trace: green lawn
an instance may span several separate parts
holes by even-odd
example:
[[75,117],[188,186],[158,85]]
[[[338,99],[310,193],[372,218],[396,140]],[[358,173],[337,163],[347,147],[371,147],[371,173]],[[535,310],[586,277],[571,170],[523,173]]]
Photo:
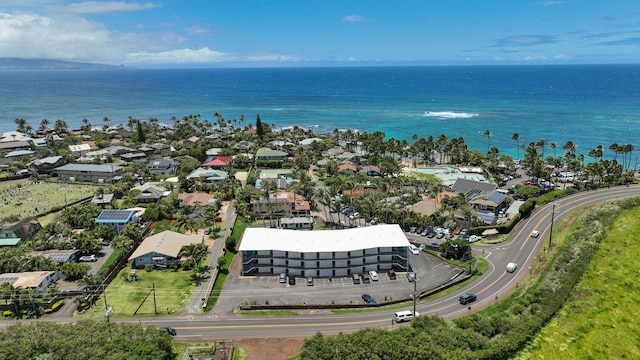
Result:
[[23,179],[14,181],[0,182],[0,213],[3,218],[13,215],[17,215],[21,218],[38,215],[46,212],[54,208],[61,207],[68,203],[94,195],[98,186],[87,184],[72,184],[44,182],[35,184],[29,179]]
[[524,359],[640,359],[640,316],[636,310],[640,308],[640,286],[637,281],[638,271],[635,265],[635,258],[640,250],[640,207],[621,212],[604,240],[586,272],[561,310],[556,316],[538,335],[518,358]]
[[[190,299],[195,287],[192,270],[186,271],[178,269],[175,273],[172,269],[162,270],[155,270],[148,272],[144,270],[136,270],[139,280],[126,282],[122,278],[123,274],[129,274],[131,268],[125,267],[107,288],[106,295],[108,306],[113,308],[113,317],[154,316],[154,294],[150,291],[155,285],[155,299],[158,315],[175,314],[180,311]],[[99,318],[104,317],[104,293],[91,310],[78,316],[82,318]],[[148,294],[147,299],[134,316],[134,312]]]

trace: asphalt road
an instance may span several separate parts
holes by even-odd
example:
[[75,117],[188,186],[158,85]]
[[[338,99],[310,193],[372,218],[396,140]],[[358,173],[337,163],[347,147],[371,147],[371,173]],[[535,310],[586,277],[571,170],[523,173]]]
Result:
[[[491,267],[477,280],[456,293],[419,305],[417,309],[421,314],[438,315],[449,319],[459,317],[482,308],[509,294],[529,273],[529,268],[536,259],[540,249],[548,246],[552,214],[555,222],[576,208],[615,198],[640,194],[640,185],[630,187],[620,187],[580,193],[557,201],[535,210],[528,219],[524,219],[514,231],[510,240],[494,247],[475,248],[475,252],[483,252]],[[142,325],[169,326],[176,328],[178,332],[175,340],[188,341],[206,341],[250,338],[299,337],[307,337],[319,331],[328,334],[353,331],[367,327],[389,328],[402,325],[393,324],[392,317],[396,309],[372,312],[337,315],[319,311],[310,311],[305,315],[264,317],[251,315],[215,314],[188,315],[148,319],[112,319],[116,321],[141,323]],[[459,304],[457,300],[459,294],[472,292],[478,295],[478,300],[468,306]],[[505,269],[508,262],[516,262],[519,267],[515,273],[507,273]],[[541,233],[537,239],[529,236],[534,229]],[[3,328],[14,322],[2,321],[0,325]],[[57,319],[61,322],[74,321],[71,319]]]

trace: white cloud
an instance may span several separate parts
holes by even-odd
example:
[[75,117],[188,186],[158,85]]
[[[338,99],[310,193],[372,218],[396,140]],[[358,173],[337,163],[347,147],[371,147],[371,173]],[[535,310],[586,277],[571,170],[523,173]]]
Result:
[[65,6],[59,6],[48,8],[51,10],[62,12],[77,14],[91,14],[112,12],[135,11],[150,9],[159,6],[152,3],[147,3],[141,4],[137,3],[117,2],[109,2],[87,1],[88,2],[75,3]]
[[344,16],[342,19],[343,22],[366,22],[370,20],[358,15],[346,15],[348,16]]
[[171,51],[152,52],[144,51],[127,54],[128,60],[133,63],[146,63],[151,64],[174,63],[204,63],[219,62],[232,59],[232,55],[210,50],[206,47],[197,50],[185,49],[169,50]]

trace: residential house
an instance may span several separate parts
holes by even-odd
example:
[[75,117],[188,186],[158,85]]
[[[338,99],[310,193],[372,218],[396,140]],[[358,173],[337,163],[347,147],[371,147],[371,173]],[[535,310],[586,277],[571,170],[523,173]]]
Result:
[[480,194],[473,196],[467,200],[470,206],[476,210],[480,212],[491,213],[496,214],[502,209],[506,207],[507,205],[505,201],[507,199],[507,195],[495,191],[490,194]]
[[146,166],[151,172],[159,176],[171,176],[176,174],[180,164],[172,160],[162,159],[157,159],[149,162]]
[[13,141],[9,142],[0,142],[0,153],[4,153],[12,151],[23,150],[27,150],[31,149],[31,143],[28,141]]
[[182,145],[188,146],[196,144],[200,139],[200,138],[196,136],[192,136],[187,139],[182,140]]
[[144,152],[135,150],[132,152],[120,155],[120,159],[128,163],[136,161],[140,161],[146,158],[148,156]]
[[38,255],[42,256],[51,261],[62,264],[77,261],[80,256],[80,250],[61,250],[54,249],[50,250],[42,251],[37,251],[31,252],[31,255],[38,256]]
[[11,246],[16,247],[30,238],[38,232],[42,227],[38,220],[34,217],[27,217],[17,222],[3,225],[0,231],[0,247]]
[[248,141],[244,140],[235,144],[235,145],[231,148],[237,152],[235,153],[240,153],[247,152],[251,150],[256,147],[255,143]]
[[92,202],[99,206],[103,208],[107,206],[108,205],[110,205],[114,197],[113,193],[109,194],[100,194],[96,195],[92,198]]
[[77,181],[102,182],[110,180],[116,176],[121,176],[123,171],[122,167],[112,164],[97,165],[93,164],[68,164],[54,169],[58,176],[58,179],[62,181]]
[[50,156],[52,157],[47,157],[40,159],[31,162],[30,167],[32,169],[39,174],[43,174],[51,172],[54,169],[63,165],[64,165],[64,158],[61,156]]
[[156,143],[149,146],[154,149],[156,154],[157,154],[164,157],[166,156],[170,156],[173,149],[169,145],[160,143]]
[[128,210],[103,210],[100,214],[95,221],[98,225],[105,225],[113,227],[116,235],[120,235],[120,233],[128,223],[133,222],[137,222],[139,219],[135,215],[137,210],[126,209]]
[[216,157],[221,155],[223,149],[221,148],[211,148],[207,150],[205,154],[210,157]]
[[162,198],[170,195],[171,192],[157,182],[148,182],[134,187],[133,186],[132,190],[140,190],[141,192],[135,197],[136,203],[145,203],[158,202]]
[[290,178],[281,177],[276,179],[266,178],[265,179],[261,178],[257,179],[255,184],[255,188],[259,190],[263,189],[263,183],[266,181],[270,181],[275,182],[276,186],[277,189],[282,190],[286,189],[287,185],[291,184],[294,180]]
[[283,151],[277,150],[273,150],[269,148],[264,148],[264,147],[257,150],[255,157],[257,161],[273,161],[284,162],[286,159],[287,153]]
[[214,157],[206,159],[202,166],[211,168],[212,169],[220,170],[224,169],[227,165],[233,161],[233,157],[229,156],[216,156],[218,157]]
[[21,132],[15,131],[8,131],[10,132],[5,132],[1,134],[0,135],[0,143],[1,143],[24,142],[29,143],[33,140],[30,136]]
[[338,166],[338,171],[341,172],[346,172],[354,174],[357,173],[358,170],[356,165],[352,163],[343,163]]
[[322,152],[322,156],[325,158],[335,157],[344,153],[344,149],[343,149],[339,147],[335,147]]
[[68,147],[71,153],[75,158],[84,157],[87,153],[91,151],[91,147],[89,144],[81,143],[83,144],[73,145],[69,145]]
[[180,253],[183,247],[192,244],[200,244],[204,243],[204,235],[200,234],[192,235],[188,235],[182,234],[168,230],[156,234],[148,237],[143,240],[138,247],[128,259],[132,268],[142,268],[146,265],[151,265],[165,267],[170,265],[175,262],[179,263],[183,261],[180,257]]
[[204,206],[213,205],[217,202],[213,194],[206,193],[180,193],[177,198],[181,200],[180,207]]
[[222,185],[227,182],[229,177],[228,172],[220,170],[214,170],[200,167],[189,174],[186,178],[189,179],[193,179],[200,183],[205,183],[218,185]]
[[381,176],[380,170],[378,166],[372,165],[366,165],[360,170],[369,176],[372,177],[377,177]]
[[31,289],[37,290],[39,294],[43,293],[48,289],[50,285],[54,283],[61,278],[61,273],[58,271],[31,271],[33,272],[10,273],[4,273],[0,274],[0,283],[10,283],[14,288]]
[[269,194],[269,199],[260,198],[256,199],[251,199],[250,204],[251,210],[263,216],[267,216],[270,212],[274,217],[291,216],[308,216],[310,213],[310,204],[300,196],[296,195],[292,192],[286,192],[283,191],[275,193]]
[[283,217],[278,220],[278,227],[282,229],[313,229],[314,223],[314,219],[311,217]]

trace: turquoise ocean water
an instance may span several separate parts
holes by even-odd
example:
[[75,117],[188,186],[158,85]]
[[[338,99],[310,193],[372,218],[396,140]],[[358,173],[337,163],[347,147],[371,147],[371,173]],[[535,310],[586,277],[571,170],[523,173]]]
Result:
[[77,71],[24,71],[0,72],[0,131],[15,130],[14,118],[24,118],[35,129],[44,117],[51,121],[63,118],[71,128],[79,127],[83,118],[88,118],[93,125],[102,126],[104,116],[109,117],[112,124],[126,123],[129,116],[145,120],[155,116],[162,123],[171,124],[171,118],[200,113],[203,119],[215,120],[214,111],[230,119],[245,115],[248,121],[255,122],[256,114],[264,121],[281,127],[295,125],[311,128],[320,133],[349,128],[367,131],[383,131],[389,136],[410,141],[413,134],[423,137],[444,134],[451,138],[462,136],[471,148],[486,151],[489,140],[482,134],[487,130],[492,131],[491,144],[506,153],[516,156],[516,144],[510,137],[517,132],[524,143],[542,139],[558,144],[557,156],[563,154],[561,147],[569,140],[578,145],[578,152],[586,152],[597,145],[624,144],[630,143],[640,149],[640,65],[576,65],[572,66],[510,66],[410,67],[310,68],[141,70]]

